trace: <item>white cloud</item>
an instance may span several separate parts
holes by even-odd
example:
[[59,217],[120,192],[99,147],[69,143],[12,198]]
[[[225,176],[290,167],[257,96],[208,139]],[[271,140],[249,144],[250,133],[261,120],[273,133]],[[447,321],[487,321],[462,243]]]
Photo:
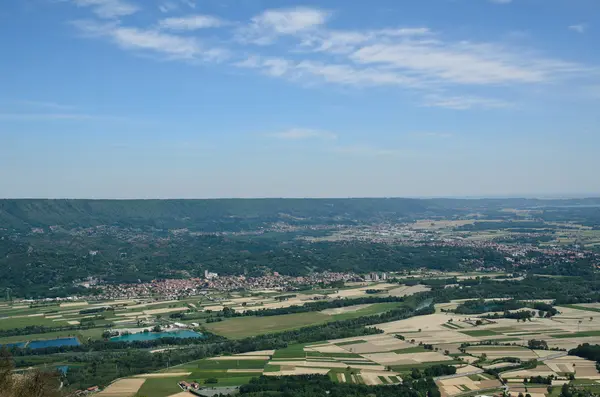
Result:
[[370,68],[356,68],[352,66],[343,64],[328,64],[312,61],[303,61],[297,62],[281,58],[262,58],[258,56],[251,56],[245,60],[235,64],[235,66],[246,68],[253,68],[261,70],[265,74],[274,77],[284,77],[293,80],[307,79],[311,82],[320,81],[344,85],[363,86],[400,85],[407,86],[416,85],[419,83],[409,78],[393,72],[388,72]]
[[425,98],[424,106],[431,107],[438,107],[457,110],[466,110],[475,108],[482,109],[497,109],[508,108],[512,106],[511,104],[505,101],[497,99],[472,96],[448,96],[430,95]]
[[179,5],[178,4],[173,2],[174,1],[166,1],[158,7],[161,12],[163,13],[167,13],[175,11],[179,9]]
[[416,28],[408,28],[386,29],[362,31],[321,30],[304,37],[301,43],[303,47],[312,49],[317,52],[329,52],[342,54],[350,52],[354,50],[360,45],[379,41],[388,42],[393,39],[429,36],[433,34],[428,28],[422,27]]
[[426,41],[411,40],[393,44],[377,44],[366,46],[350,55],[351,59],[360,64],[374,64],[405,71],[409,75],[416,76],[424,80],[433,80],[461,84],[498,84],[519,82],[524,83],[538,83],[546,81],[553,75],[578,70],[578,66],[570,63],[536,57],[531,54],[517,54],[501,46],[487,43],[481,44],[469,42],[448,43],[440,41],[424,40]]
[[195,37],[180,36],[149,29],[149,30],[121,26],[117,24],[99,24],[93,21],[76,21],[72,23],[84,33],[96,36],[108,37],[119,46],[125,49],[147,51],[154,52],[165,56],[169,59],[200,59],[210,61],[219,61],[223,59],[227,56],[227,51],[216,48],[203,48]]
[[72,0],[77,6],[84,7],[92,7],[93,12],[99,17],[109,19],[117,18],[134,14],[140,10],[138,6],[122,0]]
[[[441,32],[436,32],[426,26],[405,26],[360,30],[336,30],[325,27],[332,12],[315,8],[300,7],[296,8],[266,10],[242,26],[237,22],[228,22],[213,16],[200,14],[160,20],[154,28],[127,27],[116,21],[105,23],[82,21],[74,23],[81,31],[89,35],[108,38],[123,49],[153,52],[170,59],[221,61],[229,56],[233,67],[254,69],[263,74],[304,84],[328,83],[355,87],[384,86],[415,90],[422,94],[426,105],[453,109],[494,108],[511,107],[506,101],[487,97],[494,95],[493,91],[480,96],[481,86],[490,89],[552,83],[583,77],[597,70],[575,63],[543,55],[538,52],[506,43],[460,41],[449,39]],[[205,42],[194,36],[182,33],[196,30],[217,27],[227,27],[218,31],[220,43],[228,43],[229,48],[206,48]],[[69,0],[96,7],[102,4],[124,4],[122,0]],[[239,44],[258,44],[262,47],[253,47],[253,55],[242,57],[243,49]],[[471,95],[476,87],[478,95]]]
[[490,0],[490,2],[497,4],[508,4],[512,2],[512,0]]
[[178,18],[168,18],[164,19],[159,22],[159,27],[163,29],[186,31],[184,30],[190,31],[207,28],[211,28],[220,27],[226,24],[226,22],[216,17],[208,15],[192,15]]
[[301,7],[296,8],[268,10],[252,18],[250,25],[239,29],[237,33],[238,41],[264,45],[272,43],[277,36],[284,35],[291,35],[313,30],[320,26],[324,25],[330,14],[329,12],[313,8]]
[[328,17],[329,13],[321,10],[309,8],[299,8],[278,10],[268,10],[258,16],[253,18],[253,23],[262,28],[269,29],[282,34],[291,34],[317,27],[324,24]]
[[587,29],[587,25],[585,24],[576,24],[568,27],[569,30],[579,33],[584,33]]
[[181,2],[191,8],[196,8],[196,2],[195,4],[194,0],[181,0]]
[[337,139],[337,135],[331,132],[309,129],[294,128],[289,130],[277,133],[271,134],[269,136],[280,139],[285,140],[301,140],[312,139],[333,140]]

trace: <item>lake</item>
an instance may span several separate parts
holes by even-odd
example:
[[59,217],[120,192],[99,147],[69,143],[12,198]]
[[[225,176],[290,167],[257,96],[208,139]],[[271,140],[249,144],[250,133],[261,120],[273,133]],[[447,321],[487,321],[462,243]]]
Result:
[[77,338],[72,337],[70,338],[62,338],[50,340],[45,340],[31,341],[27,347],[31,349],[36,349],[52,347],[71,346],[77,346],[81,344]]
[[193,331],[187,330],[177,330],[179,331],[165,332],[153,332],[139,333],[126,335],[122,335],[115,337],[110,338],[110,341],[117,342],[126,342],[143,341],[147,341],[170,337],[171,338],[199,338],[204,336],[199,333]]

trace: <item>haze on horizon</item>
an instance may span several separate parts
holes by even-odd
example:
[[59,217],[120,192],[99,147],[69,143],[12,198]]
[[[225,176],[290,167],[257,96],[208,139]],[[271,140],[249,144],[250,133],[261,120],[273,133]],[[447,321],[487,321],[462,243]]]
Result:
[[0,12],[0,198],[183,198],[276,197],[575,197],[600,195],[600,111],[600,3],[594,0],[446,0],[351,2],[340,0],[255,1],[225,0],[32,0],[7,3]]

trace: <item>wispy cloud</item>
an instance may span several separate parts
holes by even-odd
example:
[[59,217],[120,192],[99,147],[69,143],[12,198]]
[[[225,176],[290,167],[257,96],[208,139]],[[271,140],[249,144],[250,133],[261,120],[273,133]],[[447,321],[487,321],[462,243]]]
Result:
[[[206,62],[219,62],[229,58],[231,67],[250,69],[275,78],[282,78],[304,85],[324,83],[358,87],[391,87],[417,91],[424,97],[424,105],[461,110],[476,108],[510,108],[510,104],[503,100],[492,98],[496,89],[524,85],[540,85],[582,78],[597,70],[575,62],[570,62],[506,42],[484,42],[450,39],[445,34],[425,26],[400,26],[361,30],[328,29],[327,23],[333,14],[329,11],[317,8],[298,7],[294,8],[267,10],[245,22],[230,22],[214,16],[200,14],[163,19],[150,28],[126,26],[116,20],[105,23],[87,20],[73,22],[82,32],[90,36],[106,38],[123,49],[155,53],[166,59],[199,60]],[[187,32],[216,27],[224,27],[218,31],[219,48],[207,45],[207,40]],[[95,7],[105,4],[124,4],[122,0],[69,0]],[[483,86],[487,91],[480,97]]]
[[514,82],[537,83],[544,82],[557,75],[582,70],[577,64],[539,57],[532,54],[523,59],[523,53],[518,54],[500,45],[485,43],[462,42],[454,43],[435,40],[413,41],[390,44],[378,44],[366,46],[351,54],[350,58],[357,63],[379,65],[403,71],[422,80],[462,84],[491,85]]
[[328,11],[313,8],[301,7],[296,8],[268,10],[252,18],[251,23],[247,26],[238,29],[237,35],[238,41],[263,45],[271,44],[279,35],[292,35],[313,30],[320,26],[324,25],[330,14]]
[[438,107],[456,110],[481,109],[497,109],[508,108],[512,106],[510,103],[499,99],[478,97],[474,96],[450,96],[430,95],[425,98],[424,106],[431,107]]
[[177,31],[190,31],[207,28],[221,27],[227,24],[224,20],[210,15],[190,15],[185,17],[173,18],[168,18],[164,19],[159,22],[159,28]]
[[181,0],[181,2],[191,8],[196,8],[196,5],[195,0]]
[[574,24],[576,25],[571,25],[567,28],[570,30],[581,34],[585,32],[587,29],[587,25],[585,24]]
[[308,77],[313,82],[316,78],[326,82],[359,86],[379,85],[400,86],[434,91],[442,88],[480,86],[504,86],[512,84],[539,84],[551,82],[585,73],[587,69],[579,64],[545,56],[535,51],[499,43],[446,40],[440,32],[435,32],[427,27],[401,27],[372,30],[332,30],[325,27],[328,14],[315,8],[312,15],[322,15],[310,19],[314,21],[308,28],[264,29],[265,23],[257,23],[263,19],[256,17],[249,27],[261,26],[261,34],[254,36],[254,43],[276,47],[278,35],[285,34],[296,41],[295,47],[286,40],[288,56],[257,55],[236,63],[236,66],[254,68],[267,75],[301,81]]
[[174,35],[151,29],[140,29],[132,27],[124,27],[117,24],[99,24],[95,21],[83,20],[73,22],[74,25],[84,33],[95,36],[102,37],[107,37],[123,49],[142,51],[150,51],[164,56],[170,59],[184,59],[191,60],[198,59],[208,61],[220,61],[227,57],[227,51],[216,48],[203,48],[196,38]]
[[159,10],[163,13],[167,13],[175,11],[179,9],[179,4],[176,3],[172,1],[166,1],[158,6]]
[[139,7],[131,3],[121,0],[72,0],[77,6],[84,7],[91,7],[93,11],[98,17],[103,18],[110,19],[122,17],[134,14],[140,10]]
[[313,61],[302,61],[298,62],[281,58],[265,58],[258,56],[251,56],[245,60],[234,64],[239,67],[259,69],[266,75],[274,77],[284,77],[294,81],[321,82],[325,82],[343,85],[366,86],[398,85],[409,86],[418,84],[419,83],[410,78],[397,73],[384,71],[372,68],[357,68],[351,65],[341,64],[329,64]]
[[314,139],[329,140],[333,140],[337,139],[337,135],[331,132],[311,129],[294,128],[289,130],[272,134],[269,134],[269,136],[279,139],[286,140],[301,140]]
[[512,0],[488,0],[492,3],[499,4],[508,4],[512,2]]

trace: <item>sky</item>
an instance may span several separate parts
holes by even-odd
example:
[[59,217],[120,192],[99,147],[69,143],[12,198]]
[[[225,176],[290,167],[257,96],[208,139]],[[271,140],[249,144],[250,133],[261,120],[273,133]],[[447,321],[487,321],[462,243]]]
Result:
[[405,197],[600,196],[600,0],[24,0],[3,0],[0,6],[0,198],[207,198],[230,197]]

